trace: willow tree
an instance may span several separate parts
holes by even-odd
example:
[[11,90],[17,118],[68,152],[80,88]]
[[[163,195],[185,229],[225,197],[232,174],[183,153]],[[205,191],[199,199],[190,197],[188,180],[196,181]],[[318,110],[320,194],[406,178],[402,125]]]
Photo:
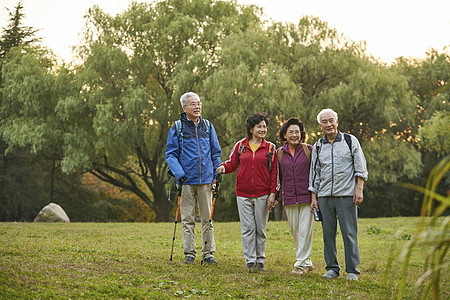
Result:
[[81,63],[77,69],[75,81],[80,91],[60,101],[56,112],[66,123],[67,131],[64,135],[64,154],[62,165],[66,172],[86,169],[99,178],[134,193],[146,202],[156,213],[158,221],[168,221],[173,204],[169,202],[165,184],[167,168],[164,155],[168,131],[181,112],[179,98],[184,92],[192,90],[203,96],[198,87],[216,65],[217,53],[225,36],[259,26],[259,10],[252,6],[242,7],[230,1],[178,0],[167,0],[152,4],[134,3],[124,12],[115,16],[108,15],[96,6],[87,12],[83,43],[78,50]]
[[[245,135],[245,117],[256,111],[267,111],[273,120],[280,122],[292,116],[297,116],[305,122],[312,145],[321,135],[316,119],[318,112],[324,108],[332,108],[339,113],[339,129],[354,134],[361,142],[367,158],[369,169],[368,196],[372,195],[369,189],[383,189],[376,184],[395,184],[399,177],[412,178],[418,174],[421,168],[420,153],[399,134],[395,124],[405,119],[414,121],[414,113],[417,102],[409,88],[407,78],[388,68],[366,54],[364,44],[354,42],[339,34],[325,22],[313,17],[304,17],[296,24],[283,24],[275,23],[263,30],[257,29],[229,36],[224,41],[218,65],[214,72],[205,82],[205,91],[212,100],[219,126],[226,123],[227,133],[221,136],[221,142],[224,146],[224,152],[229,153],[230,148],[237,138]],[[276,142],[279,125],[276,121],[271,127],[268,138]],[[381,206],[373,205],[370,209],[375,210]],[[373,216],[376,212],[366,212]]]

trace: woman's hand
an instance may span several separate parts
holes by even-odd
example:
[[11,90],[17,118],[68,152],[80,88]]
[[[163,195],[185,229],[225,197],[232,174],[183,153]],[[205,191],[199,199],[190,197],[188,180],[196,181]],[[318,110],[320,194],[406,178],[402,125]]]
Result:
[[216,172],[219,174],[224,174],[225,172],[225,167],[222,165],[220,166],[216,169]]
[[269,210],[270,213],[274,207],[278,204],[278,202],[275,198],[275,193],[271,193],[268,197],[267,202],[267,206]]

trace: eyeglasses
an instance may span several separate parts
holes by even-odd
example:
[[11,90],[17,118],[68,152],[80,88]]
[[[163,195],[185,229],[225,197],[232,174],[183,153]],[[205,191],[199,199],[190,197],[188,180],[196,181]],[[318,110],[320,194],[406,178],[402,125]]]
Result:
[[200,102],[195,102],[188,104],[185,106],[192,107],[201,107],[202,105],[202,103]]

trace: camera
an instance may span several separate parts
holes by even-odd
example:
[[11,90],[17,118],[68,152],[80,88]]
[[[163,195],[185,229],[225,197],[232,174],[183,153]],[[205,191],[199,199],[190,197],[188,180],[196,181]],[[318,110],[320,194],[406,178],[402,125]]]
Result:
[[322,221],[322,215],[320,211],[317,211],[317,210],[315,207],[313,208],[314,216],[315,221]]

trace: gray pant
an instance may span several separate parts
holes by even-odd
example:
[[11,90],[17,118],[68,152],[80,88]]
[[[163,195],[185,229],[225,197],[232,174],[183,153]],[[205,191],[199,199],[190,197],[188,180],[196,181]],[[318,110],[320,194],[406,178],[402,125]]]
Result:
[[202,250],[202,256],[204,260],[209,257],[213,257],[213,253],[215,252],[215,243],[213,233],[213,227],[212,223],[209,223],[210,214],[212,206],[212,199],[211,184],[203,184],[199,185],[183,185],[180,203],[180,210],[183,233],[184,255],[189,256],[196,257],[195,240],[195,204],[198,203],[200,217],[202,228],[202,239],[203,243]]
[[345,268],[347,273],[355,273],[360,274],[360,271],[356,268],[360,261],[359,251],[357,237],[357,209],[353,202],[353,197],[318,197],[318,205],[323,217],[322,226],[323,230],[324,250],[324,256],[326,264],[326,270],[334,270],[339,274],[340,267],[337,260],[336,236],[337,232],[337,220],[338,218],[344,244],[345,256]]
[[266,228],[269,214],[267,203],[268,194],[257,198],[237,197],[237,202],[241,227],[241,231],[243,248],[243,253],[246,263],[265,263]]

